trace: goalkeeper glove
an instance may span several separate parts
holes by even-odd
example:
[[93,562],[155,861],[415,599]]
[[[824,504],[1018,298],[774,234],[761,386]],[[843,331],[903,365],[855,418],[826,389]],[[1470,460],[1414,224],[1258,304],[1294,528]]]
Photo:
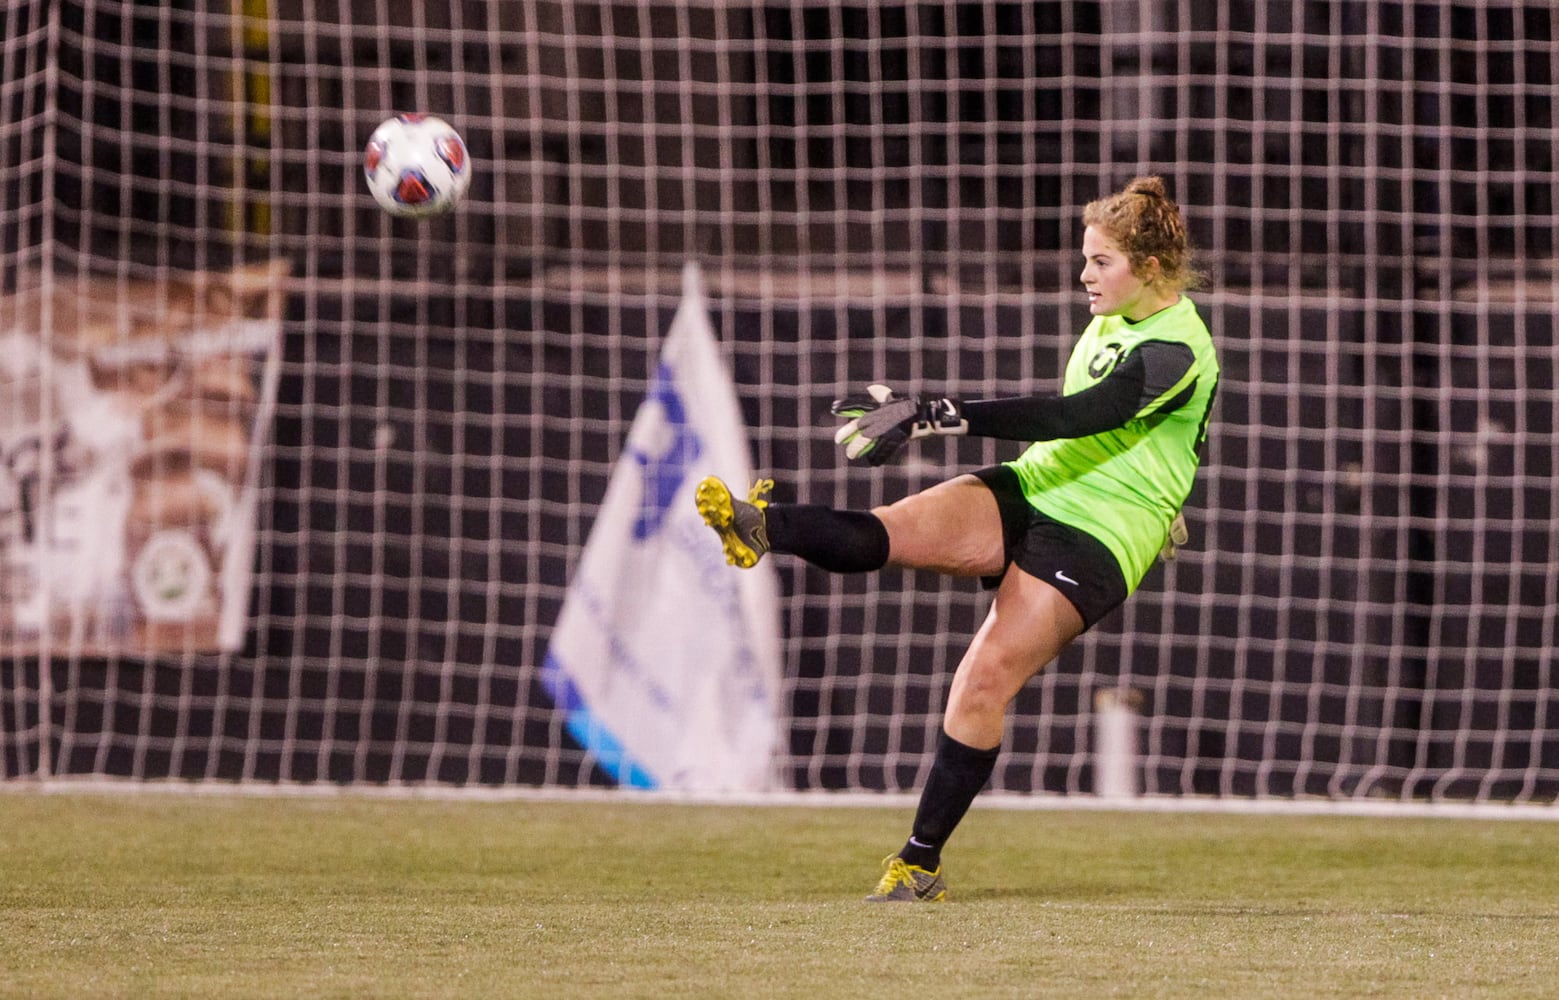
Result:
[[849,420],[836,432],[835,442],[845,447],[847,458],[864,459],[873,466],[885,465],[909,440],[935,435],[962,435],[967,433],[967,422],[962,418],[959,401],[941,397],[900,396],[884,384],[868,385],[867,396],[836,400],[831,408],[832,414]]
[[1177,513],[1171,524],[1168,535],[1160,551],[1160,559],[1166,562],[1175,560],[1179,547],[1187,544],[1189,537],[1188,528],[1183,513]]

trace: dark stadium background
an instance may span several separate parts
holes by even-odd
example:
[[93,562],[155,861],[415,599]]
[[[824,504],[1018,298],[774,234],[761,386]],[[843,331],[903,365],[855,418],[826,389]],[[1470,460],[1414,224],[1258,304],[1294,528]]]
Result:
[[[1519,138],[1554,128],[1552,61],[1488,56],[1501,40],[1555,36],[1548,8],[1481,10],[1479,5],[1322,3],[1188,4],[1184,30],[1224,33],[1217,44],[1105,47],[1117,4],[1058,3],[851,7],[760,5],[728,13],[724,29],[768,39],[743,65],[771,80],[822,83],[866,69],[814,57],[808,43],[940,19],[945,36],[1034,31],[1033,61],[1057,74],[1025,82],[1003,58],[927,47],[914,61],[886,56],[873,72],[882,100],[810,100],[783,86],[752,97],[779,129],[724,152],[736,162],[828,178],[757,191],[754,180],[692,183],[695,204],[668,226],[636,213],[464,220],[459,253],[435,222],[432,252],[388,260],[371,245],[310,244],[369,205],[308,161],[254,159],[250,182],[314,195],[270,207],[275,238],[232,236],[191,176],[237,183],[194,142],[212,123],[166,112],[158,94],[194,85],[190,64],[166,58],[198,40],[167,36],[153,6],[60,3],[64,24],[113,45],[64,49],[52,250],[61,267],[131,254],[179,267],[218,268],[282,246],[311,290],[289,300],[280,404],[268,457],[254,600],[261,621],[239,656],[147,662],[8,661],[9,686],[36,690],[40,668],[76,697],[51,720],[53,772],[306,781],[606,782],[576,751],[554,772],[485,748],[559,741],[533,670],[627,423],[600,421],[584,431],[586,470],[526,464],[576,413],[633,415],[676,301],[629,295],[621,308],[579,301],[535,279],[559,261],[673,270],[691,255],[713,268],[764,268],[806,252],[818,271],[878,262],[924,277],[926,294],[912,304],[716,300],[713,319],[732,357],[758,468],[842,478],[841,461],[797,432],[824,424],[831,389],[804,383],[798,361],[807,342],[848,342],[831,379],[1055,377],[1061,353],[960,343],[970,332],[1033,323],[1065,340],[1084,323],[1081,306],[1024,318],[1019,304],[969,309],[936,289],[970,252],[1001,248],[990,283],[1061,293],[1073,286],[1071,217],[1103,180],[1121,182],[1139,155],[1180,166],[1174,193],[1197,222],[1212,291],[1242,289],[1214,313],[1225,375],[1215,450],[1219,495],[1193,494],[1196,546],[1221,556],[1179,569],[1179,604],[1142,603],[1127,634],[1118,618],[1103,628],[1133,674],[1199,673],[1150,706],[1162,757],[1150,784],[1209,794],[1347,794],[1363,770],[1382,763],[1429,769],[1416,787],[1375,786],[1393,796],[1559,794],[1559,738],[1546,729],[1540,684],[1553,651],[1555,412],[1554,304],[1488,293],[1490,274],[1520,284],[1527,263],[1554,257],[1553,144]],[[797,788],[906,788],[915,768],[808,763],[817,748],[850,748],[855,717],[894,706],[884,677],[903,667],[888,642],[824,657],[825,616],[798,602],[784,620],[799,677],[859,674],[867,683],[796,687],[787,782]],[[279,31],[269,40],[281,100],[300,100],[310,64],[481,69],[529,58],[502,45],[446,51],[440,32],[363,44],[278,2]],[[899,574],[835,584],[789,561],[779,568],[785,592],[906,588],[902,617],[846,603],[844,627],[887,634],[912,649],[963,641],[975,619],[935,622],[917,609],[943,583]],[[1099,81],[1154,70],[1176,74],[1152,98],[1187,125],[1122,161],[1099,126]],[[478,164],[520,155],[594,164],[644,161],[646,151],[558,130],[467,135]],[[722,206],[798,196],[828,214],[849,201],[907,210],[880,227],[734,225],[717,222]],[[370,400],[421,412],[436,450],[415,464],[375,464]],[[36,706],[0,697],[0,777],[37,768]],[[539,201],[590,207],[657,203],[638,172],[546,195]],[[1346,746],[1346,735],[1303,733],[1306,719],[1342,715],[1392,728],[1388,746]],[[1455,446],[1489,420],[1544,432],[1489,441],[1472,488]],[[285,147],[350,151],[361,145],[356,121],[326,119],[314,134],[281,134]],[[1257,25],[1296,17],[1311,31],[1360,42],[1307,49],[1265,40]],[[1009,790],[1087,788],[1063,763],[998,775]],[[995,128],[993,142],[959,142],[955,131],[908,127],[938,116],[963,122],[1040,120],[1039,129]],[[1085,711],[1083,689],[1061,681],[1019,699],[1021,713]],[[1498,752],[1503,766],[1542,765],[1542,787],[1479,786],[1477,767]],[[1366,103],[1349,83],[1369,73],[1447,96]],[[184,739],[98,753],[107,719],[120,735],[181,730]],[[1465,688],[1524,692],[1510,718],[1496,718],[1497,702],[1436,697]],[[994,182],[1001,164],[1064,161],[1080,175],[1038,171],[1025,183]],[[442,752],[431,749],[440,699],[488,703],[486,716],[447,715]],[[458,76],[438,73],[393,103],[441,105]],[[665,39],[681,30],[673,10],[644,8],[634,30]],[[449,661],[513,668],[447,682],[420,663]],[[623,79],[637,60],[602,49],[580,63]],[[5,228],[6,250],[42,241],[38,215]],[[377,560],[384,578],[378,592],[331,576]],[[506,389],[505,372],[560,376],[553,390]],[[596,5],[576,5],[580,35],[611,33]],[[910,688],[909,713],[934,712],[938,680]],[[904,123],[903,136],[867,143],[849,125]],[[406,493],[376,527],[373,492],[387,484]],[[1529,729],[1500,749],[1456,732]],[[474,72],[462,106],[481,113],[494,98]],[[473,27],[510,5],[450,4]],[[1366,40],[1384,28],[1400,59],[1370,58]],[[498,503],[495,518],[468,517],[449,497]],[[1250,641],[1194,656],[1206,631]],[[1261,130],[1199,129],[1212,118],[1262,120]],[[1273,762],[1266,787],[1227,758]],[[1482,648],[1518,649],[1513,670],[1478,656]],[[1011,207],[995,225],[965,214],[970,205]],[[1494,344],[1526,344],[1526,353],[1479,350],[1480,321]],[[968,441],[947,455],[965,465],[990,454]],[[610,369],[618,378],[580,388],[566,377]],[[1045,749],[1062,761],[1076,736],[1058,730]],[[1038,732],[1019,726],[1011,750],[1037,750]],[[462,580],[504,580],[493,603]],[[378,658],[373,676],[331,657]],[[1307,769],[1300,753],[1356,765]],[[1203,168],[1212,157],[1246,166],[1233,174]],[[1302,695],[1266,680],[1312,678]],[[73,88],[84,71],[118,87]],[[890,495],[910,473],[876,473]],[[587,98],[578,111],[588,123],[607,111]],[[841,486],[855,503],[871,500],[866,484]],[[1229,718],[1269,720],[1265,730],[1224,725]],[[477,173],[477,195],[491,199],[494,177]],[[82,143],[87,128],[124,139]],[[493,620],[536,625],[483,633]],[[9,179],[8,203],[32,198]],[[1425,181],[1376,182],[1413,170]],[[1245,616],[1223,613],[1251,593]]]

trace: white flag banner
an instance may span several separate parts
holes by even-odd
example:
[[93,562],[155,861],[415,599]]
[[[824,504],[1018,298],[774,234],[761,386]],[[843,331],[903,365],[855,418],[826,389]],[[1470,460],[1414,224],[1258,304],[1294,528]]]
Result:
[[670,327],[648,395],[636,415],[570,586],[547,653],[542,675],[572,734],[622,786],[696,792],[760,791],[771,787],[779,726],[780,648],[777,576],[767,561],[745,572],[726,565],[720,543],[698,515],[692,495],[699,480],[713,473],[744,494],[751,477],[746,433],[734,387],[718,349],[696,264],[684,268],[682,301]]

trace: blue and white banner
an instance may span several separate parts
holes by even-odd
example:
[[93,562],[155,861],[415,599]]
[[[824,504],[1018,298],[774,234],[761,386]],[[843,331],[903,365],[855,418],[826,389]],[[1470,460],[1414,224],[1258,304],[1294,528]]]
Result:
[[704,475],[717,475],[743,495],[751,479],[746,433],[734,387],[720,355],[696,264],[684,269],[683,299],[672,323],[647,397],[635,416],[565,600],[543,667],[543,678],[574,737],[624,786],[696,792],[760,791],[773,786],[773,759],[779,735],[780,644],[778,579],[768,561],[744,572],[726,565],[720,543],[697,513],[692,493]]

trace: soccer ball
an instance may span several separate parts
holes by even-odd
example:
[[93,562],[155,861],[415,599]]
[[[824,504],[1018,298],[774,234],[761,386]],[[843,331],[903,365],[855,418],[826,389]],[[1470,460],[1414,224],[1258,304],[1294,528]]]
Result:
[[459,203],[468,188],[471,177],[470,159],[464,142],[456,130],[440,118],[421,114],[402,114],[387,120],[377,127],[368,140],[363,163],[365,180],[376,201],[391,214],[404,217],[422,217],[444,213]]

